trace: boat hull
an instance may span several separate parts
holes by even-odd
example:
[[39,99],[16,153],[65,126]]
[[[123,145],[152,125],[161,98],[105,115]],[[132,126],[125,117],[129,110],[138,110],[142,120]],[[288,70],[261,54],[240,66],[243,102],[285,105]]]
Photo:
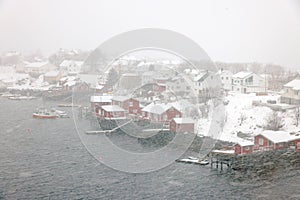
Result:
[[59,116],[54,115],[50,115],[36,114],[34,112],[33,117],[33,118],[46,119],[55,119]]

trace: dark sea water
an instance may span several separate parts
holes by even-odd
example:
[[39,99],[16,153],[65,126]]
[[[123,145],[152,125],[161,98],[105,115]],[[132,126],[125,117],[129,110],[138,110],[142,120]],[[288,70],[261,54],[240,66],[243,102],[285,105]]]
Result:
[[[53,106],[59,103],[44,104],[41,100],[25,101],[11,101],[0,97],[0,104],[1,108],[0,117],[0,198],[9,199],[121,199],[125,200],[138,199],[300,199],[300,170],[286,171],[275,175],[269,179],[255,181],[251,180],[239,181],[232,178],[228,173],[210,169],[210,166],[202,166],[174,163],[167,167],[154,172],[142,174],[134,174],[116,171],[98,162],[86,149],[82,143],[74,127],[73,119],[39,120],[32,118],[32,112],[39,106]],[[131,140],[122,139],[116,140],[125,146],[130,144]],[[63,108],[67,110],[71,115],[71,108]]]

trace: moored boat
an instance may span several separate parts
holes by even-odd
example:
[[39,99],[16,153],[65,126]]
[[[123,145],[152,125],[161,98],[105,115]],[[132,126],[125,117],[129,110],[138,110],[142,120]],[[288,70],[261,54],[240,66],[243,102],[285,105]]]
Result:
[[29,96],[10,96],[12,97],[7,97],[11,100],[31,100],[36,98],[37,97]]
[[55,113],[57,112],[49,111],[46,109],[38,109],[37,111],[33,113],[33,118],[48,119],[54,119],[58,118],[58,115]]

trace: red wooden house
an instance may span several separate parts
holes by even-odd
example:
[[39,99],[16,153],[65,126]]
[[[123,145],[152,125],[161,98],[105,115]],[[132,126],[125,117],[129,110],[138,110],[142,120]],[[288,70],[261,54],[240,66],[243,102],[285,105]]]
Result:
[[297,139],[292,141],[295,147],[295,150],[300,151],[300,139]]
[[99,116],[103,118],[111,118],[109,119],[116,118],[124,118],[125,116],[125,110],[119,106],[115,105],[103,105],[105,106],[101,106],[100,109]]
[[97,114],[99,114],[100,107],[106,105],[111,105],[112,103],[112,96],[91,96],[90,99],[91,106],[91,110],[95,112]]
[[144,118],[150,119],[152,121],[157,122],[161,122],[170,121],[174,118],[178,118],[182,117],[182,113],[175,108],[170,104],[160,103],[161,104],[151,103],[142,109],[142,113]]
[[239,142],[236,144],[235,144],[234,148],[235,154],[241,155],[245,154],[249,154],[253,153],[254,149],[254,143],[251,141],[245,141],[247,140]]
[[290,146],[294,149],[298,151],[300,151],[300,132],[296,133],[291,133],[290,136]]
[[185,132],[194,133],[194,121],[190,118],[173,118],[170,122],[170,131],[175,132]]
[[290,135],[288,132],[282,131],[273,131],[268,130],[264,131],[260,134],[256,135],[254,139],[255,146],[255,150],[263,151],[270,150],[274,150],[287,148],[289,147]]
[[131,97],[125,96],[114,96],[112,99],[112,105],[117,105],[121,107],[125,110],[126,110],[126,113],[131,114],[140,114],[141,112],[141,110],[140,105],[138,100]]

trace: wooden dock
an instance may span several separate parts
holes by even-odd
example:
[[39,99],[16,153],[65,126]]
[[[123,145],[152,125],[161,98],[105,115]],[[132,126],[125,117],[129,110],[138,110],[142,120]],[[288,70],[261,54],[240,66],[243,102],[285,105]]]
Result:
[[110,130],[105,130],[89,131],[84,132],[89,135],[103,134],[110,133],[114,132],[124,126],[132,122],[132,120],[129,120],[129,121],[121,125]]
[[231,150],[213,150],[210,154],[210,160],[211,168],[213,168],[215,166],[218,170],[220,165],[220,170],[223,170],[223,167],[224,165],[227,166],[227,169],[231,169],[232,164],[235,156],[233,151]]

